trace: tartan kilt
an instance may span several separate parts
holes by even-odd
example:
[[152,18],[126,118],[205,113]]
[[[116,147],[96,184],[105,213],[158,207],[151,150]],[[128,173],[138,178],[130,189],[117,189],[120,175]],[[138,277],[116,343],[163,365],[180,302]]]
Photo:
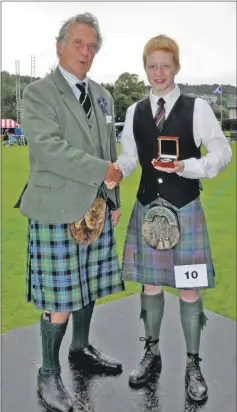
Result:
[[143,238],[142,233],[142,227],[146,213],[149,209],[150,205],[143,206],[137,199],[134,205],[128,226],[126,236],[123,254],[122,271],[124,281],[132,281],[144,284],[162,286],[168,286],[176,288],[175,281],[174,266],[178,265],[207,264],[208,287],[198,288],[197,289],[215,288],[214,281],[215,274],[211,254],[204,212],[199,197],[180,209],[176,208],[168,202],[162,199],[164,205],[171,206],[176,212],[179,220],[180,228],[180,238],[178,243],[173,249],[166,251],[159,251],[149,246]]
[[104,296],[123,291],[124,287],[116,247],[114,232],[109,210],[107,206],[104,228],[98,240],[89,246],[78,245],[71,236],[68,224],[45,224],[37,222],[33,220],[29,220],[28,238],[28,246],[26,300],[32,302],[36,308],[44,309],[55,312],[72,312],[81,309],[93,301]]

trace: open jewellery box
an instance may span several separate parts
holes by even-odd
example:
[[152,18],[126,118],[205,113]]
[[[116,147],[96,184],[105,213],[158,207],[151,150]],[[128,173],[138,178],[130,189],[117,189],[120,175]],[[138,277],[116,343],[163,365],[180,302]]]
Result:
[[153,166],[155,167],[156,166],[164,168],[174,168],[174,161],[179,159],[179,137],[167,136],[159,136],[158,139],[158,155],[157,159],[153,161]]

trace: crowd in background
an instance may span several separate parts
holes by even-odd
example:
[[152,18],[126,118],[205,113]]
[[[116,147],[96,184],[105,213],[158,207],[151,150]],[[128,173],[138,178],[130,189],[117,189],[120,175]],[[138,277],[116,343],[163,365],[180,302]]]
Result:
[[4,147],[5,146],[12,146],[17,145],[21,146],[23,145],[27,145],[27,142],[21,128],[9,129],[11,128],[7,129],[3,129],[1,134]]

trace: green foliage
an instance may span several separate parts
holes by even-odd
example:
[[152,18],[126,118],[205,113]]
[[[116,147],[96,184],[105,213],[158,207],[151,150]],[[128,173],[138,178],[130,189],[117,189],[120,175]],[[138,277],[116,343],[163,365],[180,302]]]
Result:
[[101,85],[109,91],[113,98],[114,98],[114,88],[115,88],[113,84],[111,83],[101,83]]
[[145,85],[143,81],[139,81],[138,75],[134,74],[131,74],[127,72],[125,72],[119,76],[115,83],[115,88],[118,93],[123,92],[127,95],[132,92],[144,93],[145,91]]
[[[1,74],[1,119],[11,119],[16,121],[16,74],[11,74],[6,71],[2,71]],[[20,84],[21,98],[24,89],[32,80],[30,76],[20,76]],[[40,78],[36,78],[36,80]]]
[[126,72],[121,74],[117,80],[116,80],[114,85],[110,83],[102,84],[112,95],[114,99],[116,121],[124,121],[127,109],[130,105],[144,97],[146,90],[145,85],[143,81],[139,81],[138,75]]
[[228,109],[227,109],[224,107],[223,106],[222,113],[223,119],[228,119],[229,117],[229,113]]
[[237,119],[224,119],[222,125],[223,129],[230,131],[237,131]]
[[[213,105],[212,107],[216,117],[217,117],[218,120],[222,119],[221,118],[221,107],[217,105]],[[224,119],[228,119],[229,117],[229,112],[227,108],[223,107],[222,108],[222,118]]]

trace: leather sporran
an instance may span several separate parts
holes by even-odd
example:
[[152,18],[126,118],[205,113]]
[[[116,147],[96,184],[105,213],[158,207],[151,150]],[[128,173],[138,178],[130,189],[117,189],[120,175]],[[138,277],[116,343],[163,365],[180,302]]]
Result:
[[101,234],[103,229],[105,220],[106,204],[106,197],[103,192],[100,192],[95,200],[85,215],[79,220],[68,225],[72,236],[76,243],[80,245],[89,245],[97,240]]
[[178,242],[180,237],[180,232],[178,218],[176,212],[168,207],[161,205],[153,205],[146,214],[142,228],[142,233],[143,237],[150,247],[159,250],[169,250],[173,248]]

